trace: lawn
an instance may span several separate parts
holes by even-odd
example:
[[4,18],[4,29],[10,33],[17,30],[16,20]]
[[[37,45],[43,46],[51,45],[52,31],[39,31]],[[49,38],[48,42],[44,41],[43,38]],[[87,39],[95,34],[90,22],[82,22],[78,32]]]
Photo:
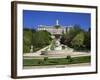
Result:
[[31,59],[24,59],[23,61],[23,65],[26,66],[40,66],[53,65],[59,65],[72,64],[84,63],[88,63],[91,62],[91,57],[89,56],[82,56],[84,57],[79,57],[67,58],[69,57],[63,58],[52,58],[44,57],[44,59],[33,59],[35,58]]

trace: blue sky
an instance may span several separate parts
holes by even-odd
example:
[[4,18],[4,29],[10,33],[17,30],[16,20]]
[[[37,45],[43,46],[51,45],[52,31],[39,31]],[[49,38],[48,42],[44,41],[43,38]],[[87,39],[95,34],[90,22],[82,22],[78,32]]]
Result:
[[27,10],[23,10],[23,27],[26,28],[31,28],[29,29],[35,28],[35,30],[38,26],[39,25],[55,25],[56,23],[57,18],[59,20],[59,24],[63,26],[72,25],[76,24],[80,25],[82,29],[87,30],[90,26],[91,28],[91,14],[87,13],[80,13],[66,12],[60,12],[46,11],[41,11]]

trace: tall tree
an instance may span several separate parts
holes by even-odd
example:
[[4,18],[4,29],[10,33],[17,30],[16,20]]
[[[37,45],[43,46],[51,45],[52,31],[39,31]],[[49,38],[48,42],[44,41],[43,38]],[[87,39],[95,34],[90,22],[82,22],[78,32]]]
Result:
[[52,35],[48,32],[44,30],[40,30],[42,31],[38,31],[34,33],[33,34],[32,44],[34,48],[34,51],[36,51],[50,44],[52,39],[51,36]]
[[66,29],[66,34],[64,36],[63,34],[60,41],[63,45],[64,44],[68,46],[71,47],[71,42],[76,35],[82,31],[83,31],[80,27],[79,25],[75,25]]
[[32,38],[32,30],[28,29],[24,29],[23,32],[23,52],[26,53],[30,51],[30,49]]
[[86,33],[85,31],[85,37],[84,44],[86,48],[86,49],[90,50],[91,48],[91,31],[90,27]]
[[79,48],[83,47],[84,41],[84,37],[85,39],[84,34],[83,32],[79,32],[81,33],[77,34],[71,42],[71,44],[74,48],[75,49],[81,49]]

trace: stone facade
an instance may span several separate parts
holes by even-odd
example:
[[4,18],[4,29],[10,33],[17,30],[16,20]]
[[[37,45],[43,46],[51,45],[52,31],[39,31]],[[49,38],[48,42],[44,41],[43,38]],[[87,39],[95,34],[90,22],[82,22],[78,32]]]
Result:
[[[65,34],[66,30],[66,27],[64,26],[59,25],[59,21],[57,19],[56,24],[57,25],[52,26],[40,25],[39,25],[37,29],[38,31],[41,30],[45,30],[49,32],[53,35],[57,34],[61,35],[64,31]],[[59,28],[54,27],[56,26],[59,26]]]

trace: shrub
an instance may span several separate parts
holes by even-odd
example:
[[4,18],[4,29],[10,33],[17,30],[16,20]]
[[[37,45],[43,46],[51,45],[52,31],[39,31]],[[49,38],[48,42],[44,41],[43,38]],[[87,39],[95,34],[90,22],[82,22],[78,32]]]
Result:
[[67,58],[65,59],[70,59],[72,57],[69,55],[65,57]]
[[44,61],[47,61],[48,59],[48,57],[44,57]]
[[38,61],[38,64],[42,64],[43,62],[42,61]]
[[72,59],[70,55],[69,55],[65,58],[68,59],[69,64],[71,61],[72,63]]

